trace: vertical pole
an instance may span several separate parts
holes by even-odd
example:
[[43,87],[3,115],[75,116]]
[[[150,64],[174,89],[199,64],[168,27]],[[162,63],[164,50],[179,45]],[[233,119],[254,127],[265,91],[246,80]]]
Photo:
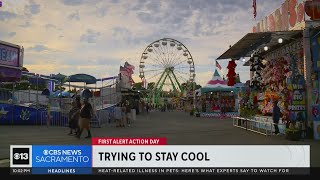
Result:
[[194,110],[196,107],[196,100],[195,87],[195,80],[193,83],[193,100]]
[[36,88],[36,126],[38,123],[38,102],[39,104],[38,97],[38,76],[40,75],[36,74],[36,82],[37,80],[36,85],[37,83]]
[[29,92],[29,104],[31,100],[30,97],[30,92],[31,86],[29,84],[28,88]]
[[62,110],[62,106],[61,108],[62,104],[62,79],[60,82],[60,90],[59,103],[60,110]]
[[309,119],[311,122],[312,112],[312,103],[311,105],[312,99],[312,89],[311,74],[311,70],[312,66],[310,44],[311,44],[310,39],[310,28],[307,22],[305,30],[303,32],[303,38],[304,56],[304,76],[306,84],[306,96],[307,96],[306,100],[307,119]]
[[103,109],[103,81],[101,78],[101,86],[100,93],[101,105],[101,109]]
[[13,87],[12,91],[13,89],[12,94],[12,112],[11,125],[14,125],[14,113],[15,115],[14,110],[14,105],[15,107],[14,100],[14,95],[15,87],[15,83],[14,82]]

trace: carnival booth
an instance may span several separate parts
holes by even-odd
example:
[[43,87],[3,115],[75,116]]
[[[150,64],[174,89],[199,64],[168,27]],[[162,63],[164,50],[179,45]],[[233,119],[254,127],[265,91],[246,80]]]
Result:
[[[261,129],[265,128],[271,131],[274,131],[272,116],[273,106],[273,102],[278,102],[282,115],[278,126],[281,134],[286,134],[287,129],[295,129],[289,128],[289,124],[293,124],[298,129],[307,129],[312,125],[308,122],[307,111],[307,88],[305,80],[306,78],[306,60],[304,43],[302,30],[291,30],[293,31],[272,32],[250,33],[244,37],[219,58],[224,59],[227,57],[251,57],[243,64],[250,67],[250,79],[248,88],[244,88],[240,94],[241,100],[240,104],[245,108],[255,109],[254,113],[249,116],[259,122],[264,122],[269,125],[265,127],[258,127]],[[238,49],[248,49],[242,52]],[[256,44],[256,46],[251,46],[251,44]]]
[[201,104],[200,117],[229,117],[238,116],[238,98],[237,93],[239,89],[232,86],[227,86],[227,81],[223,80],[217,70],[215,70],[213,77],[204,87],[200,88],[197,92],[198,100],[199,104]]

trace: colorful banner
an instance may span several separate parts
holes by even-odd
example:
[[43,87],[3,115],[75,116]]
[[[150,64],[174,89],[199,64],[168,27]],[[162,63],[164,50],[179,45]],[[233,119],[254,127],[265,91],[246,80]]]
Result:
[[285,1],[281,6],[281,7],[277,9],[271,14],[267,16],[257,23],[257,25],[253,27],[253,31],[254,33],[259,32],[264,32],[283,31],[294,30],[298,30],[302,29],[305,25],[305,19],[310,17],[306,15],[304,7],[305,1],[306,0],[285,0]]
[[298,79],[288,78],[287,80],[289,92],[288,99],[288,103],[289,119],[292,121],[304,121],[307,119],[306,116],[306,93],[304,89],[304,82],[303,78]]

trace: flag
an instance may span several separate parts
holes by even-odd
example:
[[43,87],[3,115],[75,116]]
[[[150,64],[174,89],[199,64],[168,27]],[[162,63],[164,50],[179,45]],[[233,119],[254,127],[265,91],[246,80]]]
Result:
[[122,76],[131,76],[131,74],[129,73],[127,69],[122,66],[120,66],[120,72]]
[[253,13],[255,19],[257,15],[257,9],[256,0],[253,0],[253,6],[252,4],[253,9]]
[[133,70],[135,70],[135,67],[127,62],[125,62],[124,67],[125,68],[127,69],[129,73],[133,74]]
[[216,61],[216,66],[220,71],[222,69],[221,65],[217,62],[219,61]]

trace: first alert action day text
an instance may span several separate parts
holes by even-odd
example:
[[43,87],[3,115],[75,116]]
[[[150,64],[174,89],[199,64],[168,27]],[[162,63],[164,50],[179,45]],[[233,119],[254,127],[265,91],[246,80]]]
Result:
[[137,152],[139,153],[133,152],[98,152],[100,161],[135,161],[137,157],[138,158],[142,161],[149,161],[153,160],[158,161],[175,161],[179,160],[176,158],[180,158],[183,161],[211,161],[208,157],[207,152],[158,152],[154,153],[146,152]]

